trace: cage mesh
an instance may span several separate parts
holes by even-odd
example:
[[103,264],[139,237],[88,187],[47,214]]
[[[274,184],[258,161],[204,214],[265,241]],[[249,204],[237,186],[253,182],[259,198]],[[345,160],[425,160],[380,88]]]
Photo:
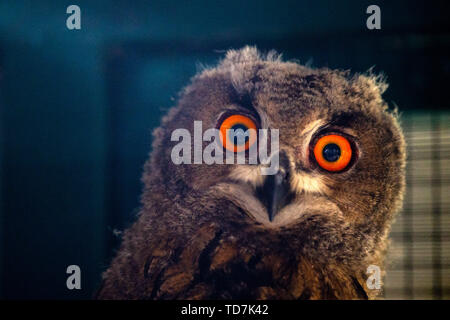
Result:
[[388,254],[386,276],[384,280],[384,299],[450,299],[450,155],[450,113],[414,113],[402,115],[402,126],[405,132],[408,153],[406,178],[407,184],[403,210],[398,216],[391,231],[391,244]]

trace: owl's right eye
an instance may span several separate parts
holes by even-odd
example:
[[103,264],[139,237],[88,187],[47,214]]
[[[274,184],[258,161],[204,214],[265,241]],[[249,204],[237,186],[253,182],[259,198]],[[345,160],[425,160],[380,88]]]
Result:
[[251,145],[255,143],[257,139],[257,135],[256,133],[257,127],[254,121],[250,118],[246,116],[239,114],[235,114],[225,118],[221,123],[219,129],[221,134],[220,139],[223,146],[227,149],[234,152],[241,152],[249,149]]
[[319,166],[328,171],[333,172],[339,172],[347,168],[351,161],[353,152],[352,147],[348,139],[340,135],[334,134],[327,134],[329,135],[322,136],[316,143],[313,150],[315,159]]

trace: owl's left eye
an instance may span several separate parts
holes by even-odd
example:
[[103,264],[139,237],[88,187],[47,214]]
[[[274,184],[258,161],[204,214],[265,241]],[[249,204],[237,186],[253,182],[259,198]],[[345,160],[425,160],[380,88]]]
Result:
[[315,159],[319,165],[319,166],[328,171],[333,172],[339,172],[347,168],[352,158],[352,147],[348,139],[340,135],[334,134],[330,134],[321,137],[316,143],[313,150]]
[[239,114],[235,114],[225,118],[221,123],[219,129],[221,133],[220,139],[223,146],[227,149],[234,152],[241,152],[249,149],[251,145],[255,143],[257,139],[256,132],[257,127],[254,121],[250,118],[246,116]]

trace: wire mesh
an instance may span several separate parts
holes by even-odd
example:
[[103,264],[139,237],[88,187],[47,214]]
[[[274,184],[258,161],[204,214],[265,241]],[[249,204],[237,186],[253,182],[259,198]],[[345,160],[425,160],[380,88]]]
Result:
[[403,210],[396,219],[391,232],[391,244],[387,260],[387,272],[384,282],[384,298],[389,299],[450,299],[450,146],[450,113],[434,112],[432,113],[412,113],[404,115],[402,122],[408,149],[406,179],[407,184]]

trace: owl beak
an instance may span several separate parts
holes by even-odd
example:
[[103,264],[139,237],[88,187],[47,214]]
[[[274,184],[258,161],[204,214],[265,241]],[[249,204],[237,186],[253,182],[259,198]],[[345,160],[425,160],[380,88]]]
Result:
[[267,209],[269,220],[272,222],[279,211],[289,203],[292,199],[292,193],[290,189],[289,178],[289,173],[286,168],[286,166],[280,166],[278,171],[275,175],[271,175],[267,176],[263,185],[258,192],[258,196],[265,205]]

